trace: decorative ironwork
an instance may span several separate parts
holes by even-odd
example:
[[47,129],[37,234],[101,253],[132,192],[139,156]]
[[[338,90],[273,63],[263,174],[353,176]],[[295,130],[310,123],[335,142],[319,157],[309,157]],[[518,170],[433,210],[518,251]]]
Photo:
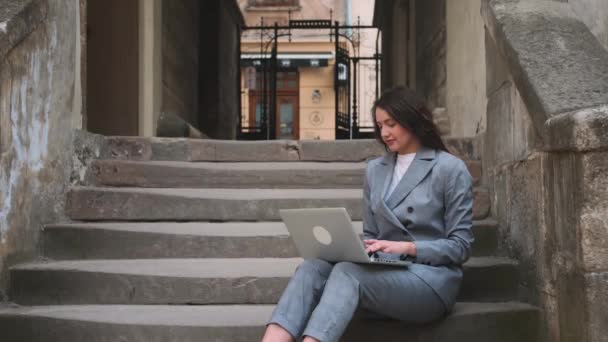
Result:
[[332,25],[330,20],[290,20],[289,23],[289,27],[295,29],[327,29],[332,28]]
[[[374,134],[374,126],[370,119],[362,120],[360,102],[362,97],[361,92],[374,93],[378,99],[380,67],[381,56],[379,52],[378,36],[376,40],[376,52],[374,56],[366,57],[359,56],[350,35],[344,33],[355,29],[376,28],[371,26],[356,25],[342,26],[336,21],[332,24],[331,20],[289,20],[289,26],[280,26],[276,23],[272,26],[256,26],[243,28],[247,30],[260,30],[260,47],[259,54],[248,54],[241,59],[241,66],[255,69],[256,97],[254,102],[250,101],[250,106],[255,106],[255,118],[254,123],[245,120],[242,112],[238,125],[238,139],[247,140],[255,140],[276,139],[276,133],[275,129],[277,117],[277,73],[287,67],[292,68],[303,66],[312,67],[327,67],[328,63],[324,56],[317,61],[314,57],[306,59],[301,56],[294,56],[278,55],[278,38],[288,36],[291,40],[291,29],[330,29],[329,37],[334,44],[334,51],[335,135],[335,139],[349,139],[372,138]],[[375,71],[375,90],[361,89],[358,85],[358,81],[361,74],[360,69],[362,64],[366,64],[366,70],[363,74],[369,77],[370,73]],[[350,51],[346,47],[346,42],[351,42],[355,51],[355,56],[350,56]],[[308,118],[318,125],[321,118],[317,115]],[[361,104],[369,108],[373,98]],[[359,63],[363,61],[374,63]]]
[[335,139],[338,140],[351,138],[350,101],[350,87],[349,83],[350,79],[350,67],[348,50],[340,46],[338,22],[337,21],[334,30],[334,40],[336,55],[335,64],[334,87],[336,96],[335,107]]

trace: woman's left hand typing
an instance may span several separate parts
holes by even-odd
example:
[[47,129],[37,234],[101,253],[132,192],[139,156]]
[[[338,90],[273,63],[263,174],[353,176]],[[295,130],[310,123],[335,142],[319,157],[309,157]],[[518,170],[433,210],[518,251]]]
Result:
[[366,253],[375,252],[381,252],[393,254],[399,254],[416,255],[416,250],[414,242],[404,241],[378,240],[374,239],[367,239],[363,240],[366,247]]

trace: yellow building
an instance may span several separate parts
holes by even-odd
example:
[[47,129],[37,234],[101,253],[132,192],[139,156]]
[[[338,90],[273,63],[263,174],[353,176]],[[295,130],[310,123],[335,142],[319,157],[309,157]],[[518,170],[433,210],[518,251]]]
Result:
[[[334,69],[335,61],[332,43],[278,43],[278,61],[276,107],[277,118],[275,127],[277,139],[335,139],[335,114]],[[256,118],[260,122],[263,103],[261,95],[263,91],[263,75],[261,71],[254,71],[253,61],[260,56],[260,52],[254,53],[259,44],[249,43],[242,43],[242,52],[243,66],[241,75],[242,83],[242,127],[248,127],[256,125]]]
[[[268,129],[274,132],[275,139],[313,139],[332,140],[336,139],[336,123],[339,122],[338,131],[342,132],[343,123],[348,124],[348,114],[353,102],[349,96],[352,76],[348,69],[349,61],[340,62],[340,72],[335,75],[336,57],[335,31],[333,25],[338,21],[341,26],[351,24],[349,5],[351,1],[339,0],[277,1],[267,0],[263,1],[241,0],[240,5],[248,30],[244,31],[241,42],[241,132],[249,132],[262,125],[262,113],[268,113]],[[273,42],[274,29],[267,29],[275,24],[281,27],[288,27],[291,20],[304,20],[314,18],[332,26],[331,28],[284,29],[278,30],[275,116],[271,118],[272,112],[270,94],[265,103],[263,94],[269,94],[269,72],[264,73],[261,60],[270,59]],[[358,43],[346,36],[343,28],[339,41],[339,47],[346,50],[349,56],[354,56]],[[336,83],[338,81],[340,98],[336,105]],[[253,27],[268,27],[263,32]]]

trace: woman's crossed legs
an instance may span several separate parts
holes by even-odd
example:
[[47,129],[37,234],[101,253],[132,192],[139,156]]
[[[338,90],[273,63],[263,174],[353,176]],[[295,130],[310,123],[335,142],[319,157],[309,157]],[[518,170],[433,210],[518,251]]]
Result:
[[439,318],[446,312],[441,300],[427,284],[406,268],[400,269],[396,266],[371,265],[342,262],[334,264],[318,259],[304,261],[298,268],[289,282],[269,320],[269,325],[263,341],[293,341],[295,337],[303,335],[318,341],[327,342],[337,341],[344,332],[357,307],[395,319],[416,323],[426,322]]

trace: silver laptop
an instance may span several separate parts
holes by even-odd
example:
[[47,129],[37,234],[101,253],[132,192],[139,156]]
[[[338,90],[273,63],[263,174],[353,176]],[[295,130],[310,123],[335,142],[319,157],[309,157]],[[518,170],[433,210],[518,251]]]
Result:
[[332,262],[348,261],[358,263],[404,266],[411,265],[410,261],[395,259],[385,257],[369,256],[365,251],[365,246],[353,228],[350,216],[344,207],[337,208],[312,208],[290,209],[279,209],[279,213],[287,228],[301,256],[306,259],[318,258]]

